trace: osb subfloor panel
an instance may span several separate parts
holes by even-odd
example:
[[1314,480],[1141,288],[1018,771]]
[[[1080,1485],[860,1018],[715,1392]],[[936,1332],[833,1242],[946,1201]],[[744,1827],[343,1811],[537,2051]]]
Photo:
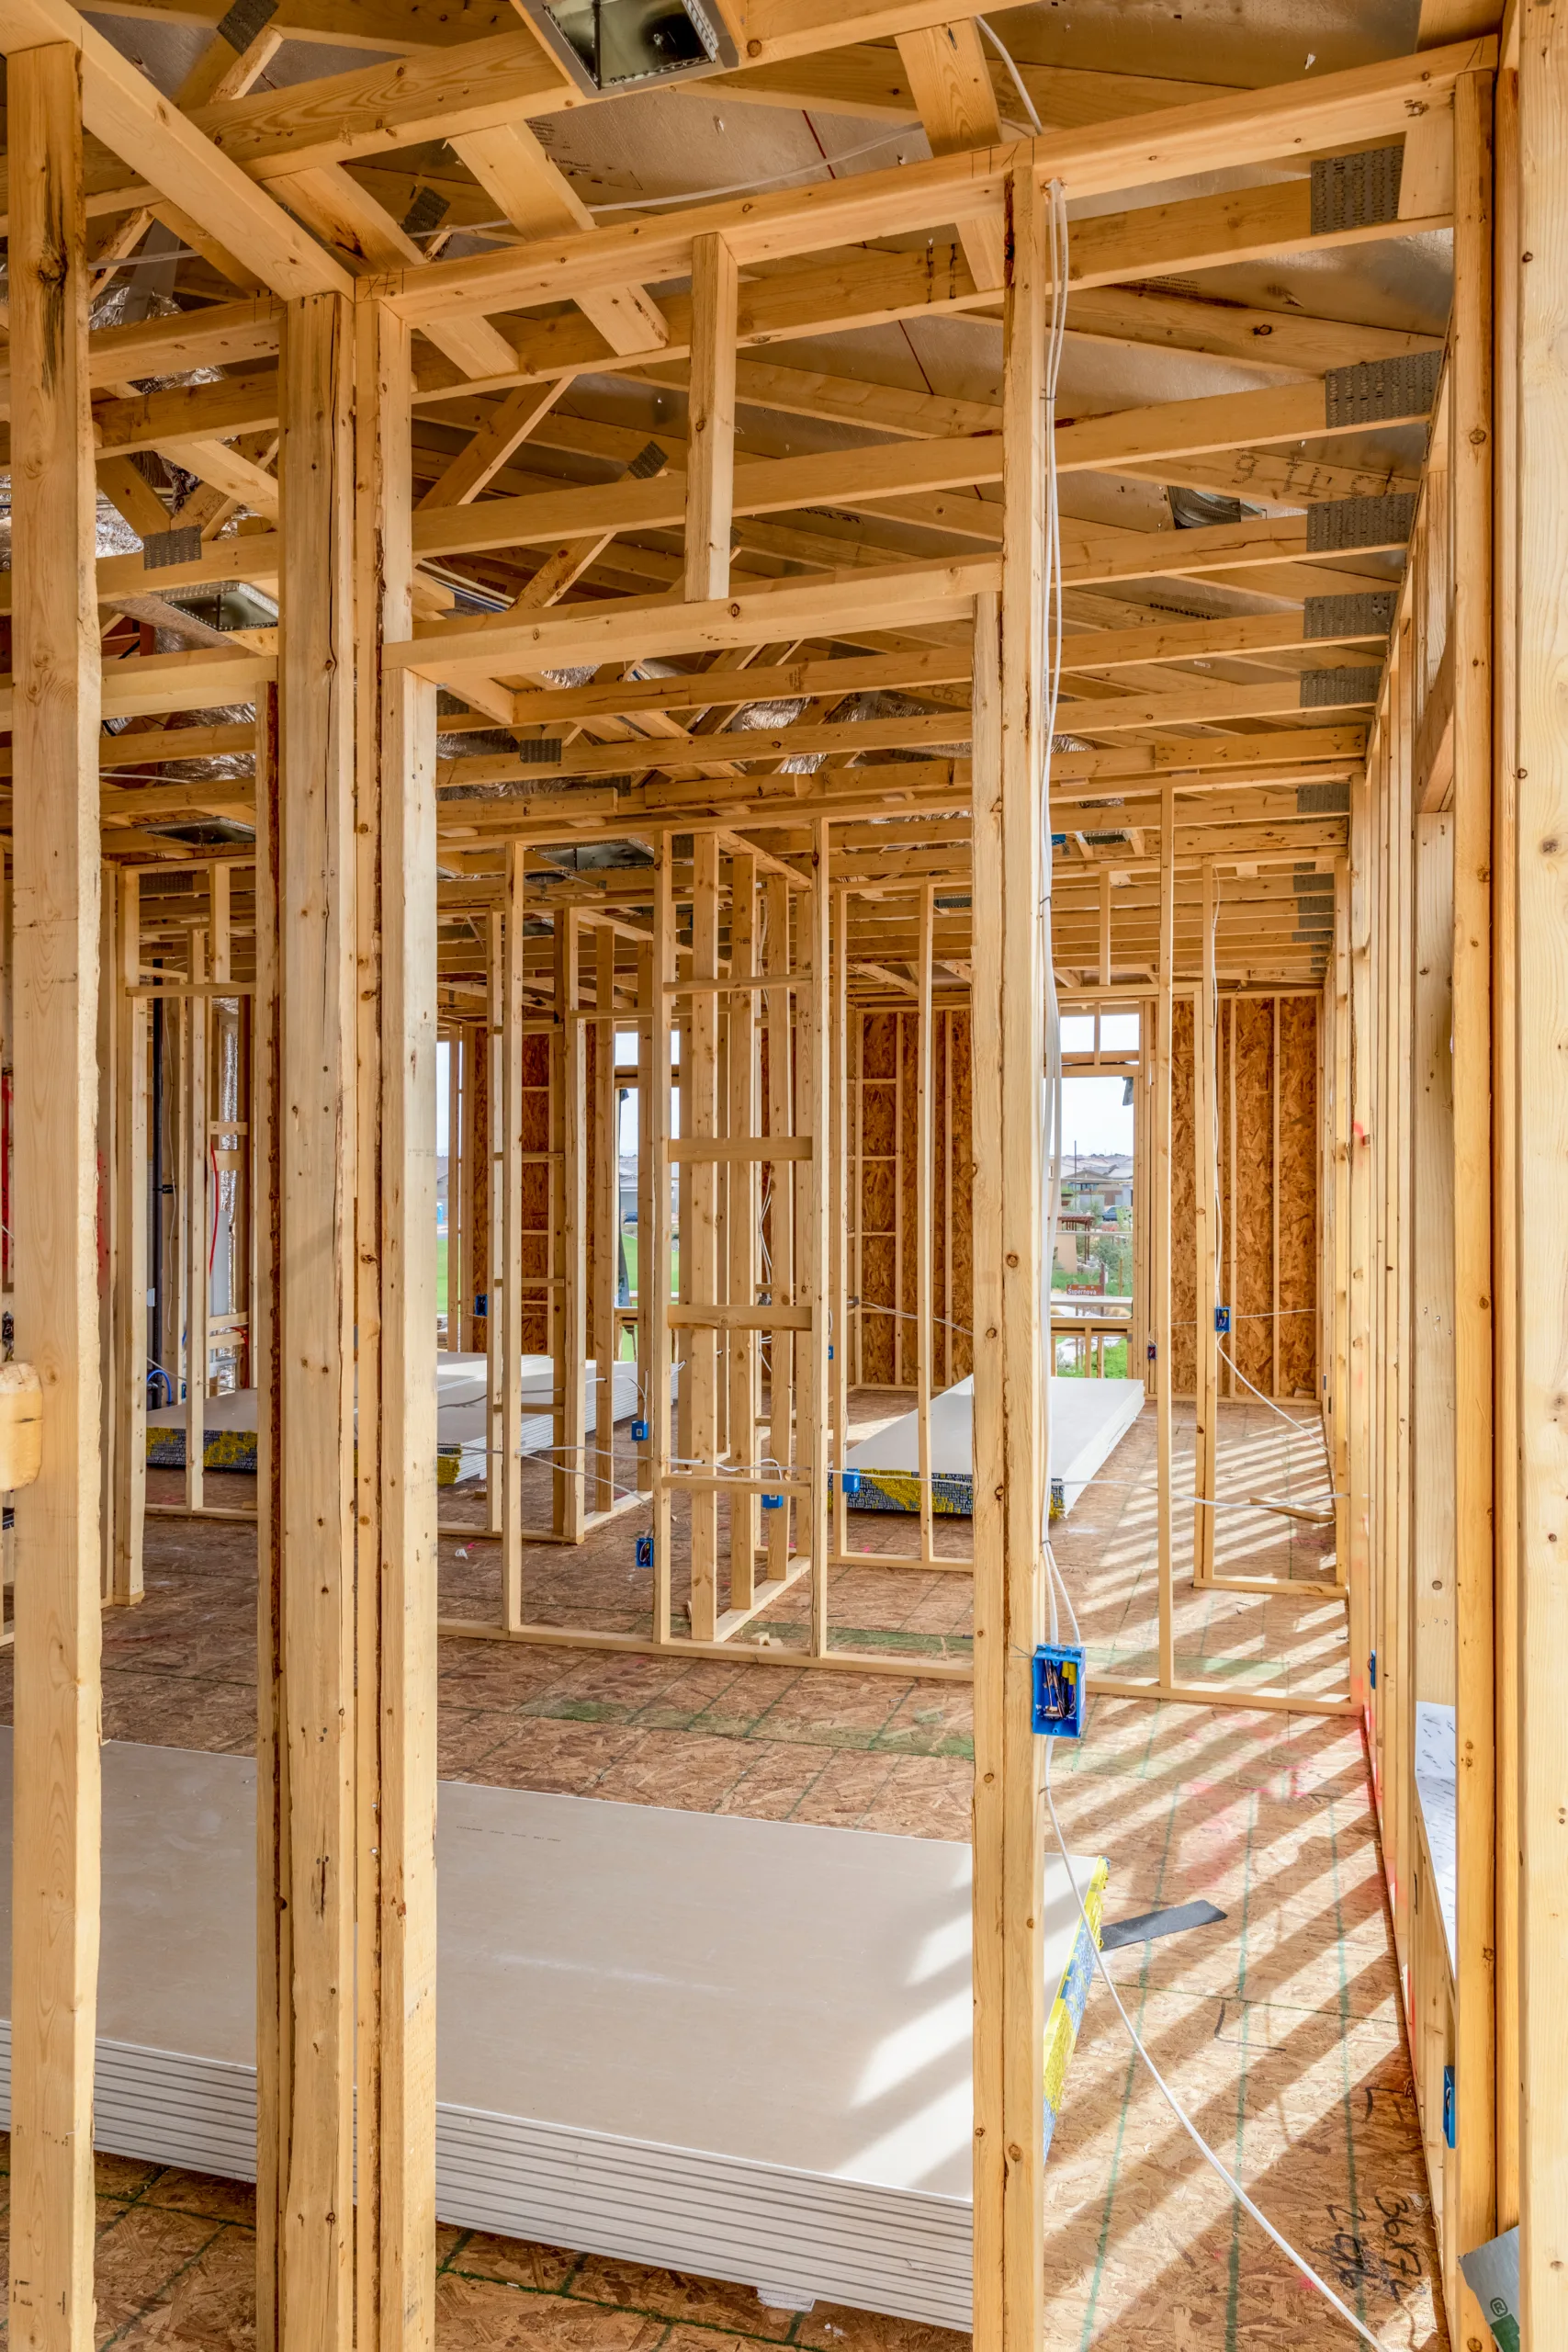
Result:
[[[1156,2060],[1205,2133],[1269,2211],[1391,2347],[1447,2346],[1436,2297],[1436,2260],[1359,1730],[1347,1723],[1100,1700],[1082,1747],[1055,1757],[1057,1806],[1071,1847],[1111,1856],[1112,1918],[1205,1896],[1227,1914],[1223,1924],[1113,1954],[1110,1964]],[[442,1644],[441,1772],[449,1778],[956,1839],[967,1833],[971,1751],[968,1690],[911,1679],[456,1641]],[[1092,1991],[1047,2169],[1048,2345],[1176,2352],[1327,2346],[1349,2339],[1202,2167],[1130,2051],[1100,1987]],[[787,2342],[820,2352],[964,2352],[962,2337],[836,2308],[800,2317],[762,2310],[751,2291],[467,2233],[441,2233],[440,2352],[728,2352]],[[146,1603],[105,1621],[105,1732],[114,1737],[239,1751],[253,1745],[254,1540],[251,1531],[168,1520],[149,1523]],[[251,2198],[243,2188],[105,2157],[100,2160],[99,2342],[243,2350],[253,2336]],[[1096,1640],[1122,1639],[1145,1571],[1124,1506],[1104,1536],[1075,1512],[1066,1551],[1087,1601],[1096,1577],[1111,1581]],[[527,1555],[535,1589],[623,1593],[628,1617],[639,1604],[624,1566],[636,1523],[619,1522],[570,1558],[540,1546]],[[964,1621],[966,1579],[864,1572],[866,1606],[891,1589],[908,1623],[926,1606],[956,1631]],[[442,1543],[450,1606],[483,1547]],[[865,1516],[855,1537],[908,1542],[908,1528]],[[254,1496],[254,1482],[213,1478],[210,1500]],[[9,1657],[0,1664],[0,1711],[9,1714]]]

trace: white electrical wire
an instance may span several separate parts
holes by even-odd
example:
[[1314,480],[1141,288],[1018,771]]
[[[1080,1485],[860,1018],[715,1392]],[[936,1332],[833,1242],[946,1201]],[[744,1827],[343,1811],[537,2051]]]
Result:
[[977,20],[980,28],[1001,57],[1024,107],[1035,136],[1043,136],[1043,127],[1013,58],[987,19],[981,16]]
[[[1044,712],[1042,776],[1042,914],[1045,931],[1045,1001],[1047,1045],[1041,1087],[1043,1265],[1042,1329],[1050,1331],[1050,1285],[1061,1159],[1061,1072],[1060,1016],[1050,950],[1051,877],[1050,773],[1062,650],[1060,536],[1054,437],[1055,391],[1066,324],[1067,280],[1067,229],[1064,189],[1053,179],[1044,192],[1052,294],[1043,376],[1045,469],[1044,658],[1042,664]],[[1117,1992],[1099,1940],[1089,1922],[1055,1809],[1051,1786],[1052,1738],[1045,1739],[1043,1786],[1051,1824],[1098,1969],[1134,2048],[1184,2132],[1238,2202],[1307,2282],[1318,2290],[1363,2342],[1382,2352],[1376,2337],[1271,2223],[1192,2123],[1156,2064]],[[1072,1626],[1075,1647],[1084,1649],[1073,1605],[1049,1540],[1050,1476],[1044,1478],[1043,1545],[1047,1575],[1048,1616],[1052,1644],[1058,1642],[1058,1592]]]

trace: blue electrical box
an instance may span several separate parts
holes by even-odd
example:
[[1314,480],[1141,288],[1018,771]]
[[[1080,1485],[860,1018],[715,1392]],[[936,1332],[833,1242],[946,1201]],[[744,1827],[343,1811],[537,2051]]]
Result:
[[637,1567],[652,1569],[654,1564],[654,1539],[650,1532],[637,1537],[636,1555]]
[[861,1491],[861,1473],[857,1470],[846,1468],[841,1475],[843,1493],[846,1498],[858,1498]]
[[1082,1736],[1086,1668],[1084,1649],[1070,1645],[1043,1645],[1034,1651],[1032,1662],[1033,1700],[1032,1730],[1042,1736],[1078,1738]]
[[1444,2141],[1450,2151],[1456,2147],[1456,2090],[1454,2067],[1446,2064],[1443,2071],[1442,2120]]
[[631,1427],[631,1432],[634,1442],[640,1443],[648,1442],[650,1433],[649,1422],[643,1419],[634,1419]]
[[1216,1306],[1214,1312],[1214,1329],[1217,1334],[1229,1334],[1231,1330],[1231,1309],[1228,1306]]
[[782,1494],[763,1494],[760,1497],[762,1510],[775,1510],[783,1509],[784,1498]]

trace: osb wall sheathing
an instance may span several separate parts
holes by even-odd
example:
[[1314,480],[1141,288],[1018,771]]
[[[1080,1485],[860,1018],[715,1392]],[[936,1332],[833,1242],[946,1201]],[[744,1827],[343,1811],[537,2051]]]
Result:
[[542,1283],[552,1273],[553,1174],[551,1157],[550,1081],[553,1039],[540,1033],[522,1038],[521,1168],[521,1225],[523,1292],[522,1344],[523,1353],[547,1353],[551,1351],[549,1290]]
[[[1318,1377],[1317,1284],[1319,1158],[1317,1133],[1317,998],[1300,994],[1278,999],[1279,1067],[1275,1063],[1276,999],[1231,997],[1220,1002],[1218,1023],[1219,1294],[1232,1309],[1232,1334],[1221,1341],[1220,1394],[1245,1398],[1247,1391],[1231,1374],[1224,1357],[1228,1351],[1244,1376],[1267,1396],[1315,1396]],[[1172,1354],[1175,1395],[1191,1395],[1195,1384],[1196,1283],[1192,1008],[1179,1001],[1175,1007],[1172,1066]],[[1275,1202],[1276,1080],[1278,1083],[1278,1316],[1276,1320]]]
[[1317,1000],[1307,995],[1280,999],[1280,1180],[1279,1213],[1280,1394],[1288,1396],[1320,1393],[1318,1356],[1318,1182],[1320,1171],[1317,1141],[1319,1066]]
[[897,1302],[897,1267],[899,1017],[895,1013],[871,1013],[862,1019],[860,1097],[860,1344],[858,1378],[865,1385],[890,1385],[897,1384],[894,1306]]

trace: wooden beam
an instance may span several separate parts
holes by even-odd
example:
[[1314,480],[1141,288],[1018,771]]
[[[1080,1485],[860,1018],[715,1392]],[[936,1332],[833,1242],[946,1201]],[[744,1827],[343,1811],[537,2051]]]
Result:
[[574,608],[564,615],[490,625],[481,631],[452,629],[388,648],[388,659],[435,680],[453,680],[459,694],[468,673],[501,675],[788,640],[808,628],[820,633],[863,632],[886,626],[914,628],[959,619],[976,591],[997,577],[995,560],[985,558],[939,565],[904,565],[794,581],[706,604],[675,604],[664,599],[621,598],[606,607]]
[[502,400],[481,428],[448,465],[419,503],[422,510],[467,504],[483,492],[558,398],[564,385],[559,381],[524,387]]
[[[276,194],[326,243],[355,264],[380,269],[424,264],[423,250],[361,185],[340,165],[327,164],[275,180]],[[478,317],[432,325],[429,339],[469,378],[489,378],[510,368],[513,346],[490,321]]]
[[[1000,115],[980,34],[975,20],[961,18],[923,28],[898,35],[898,54],[933,156],[1002,146],[1004,141]],[[978,287],[1000,288],[1004,277],[1000,209],[993,204],[958,220],[960,240]]]
[[281,296],[350,289],[347,275],[302,228],[160,94],[155,85],[65,0],[5,0],[0,9],[0,48],[9,54],[44,43],[68,42],[81,51],[84,121],[120,157],[160,192],[198,215],[203,227]]
[[[452,140],[453,150],[511,223],[529,237],[591,229],[593,216],[525,120],[512,120],[494,128],[478,130]],[[585,290],[579,308],[614,354],[657,351],[670,340],[669,329],[657,305],[639,283]]]
[[9,62],[10,151],[21,163],[9,254],[10,336],[16,377],[12,531],[20,592],[14,619],[16,794],[14,891],[16,1338],[18,1356],[37,1365],[44,1388],[41,1475],[16,1498],[15,1719],[12,1926],[10,2337],[28,2352],[91,2352],[95,2334],[93,2097],[99,1939],[100,1516],[97,1148],[99,643],[93,582],[96,500],[86,357],[89,281],[82,196],[83,65],[75,47],[46,34]]
[[1411,103],[1431,104],[1450,91],[1459,74],[1487,65],[1495,47],[1485,40],[1461,42],[1441,50],[1127,119],[1111,133],[1100,128],[1021,142],[1016,149],[952,156],[795,190],[718,202],[689,212],[427,266],[416,275],[393,275],[376,288],[415,323],[475,309],[490,311],[551,300],[566,277],[581,290],[622,282],[636,269],[653,281],[688,272],[693,238],[710,232],[727,237],[742,266],[829,250],[835,245],[931,227],[998,202],[1018,158],[1041,184],[1057,176],[1074,199],[1147,187],[1208,168],[1222,152],[1232,167],[1402,135]]

